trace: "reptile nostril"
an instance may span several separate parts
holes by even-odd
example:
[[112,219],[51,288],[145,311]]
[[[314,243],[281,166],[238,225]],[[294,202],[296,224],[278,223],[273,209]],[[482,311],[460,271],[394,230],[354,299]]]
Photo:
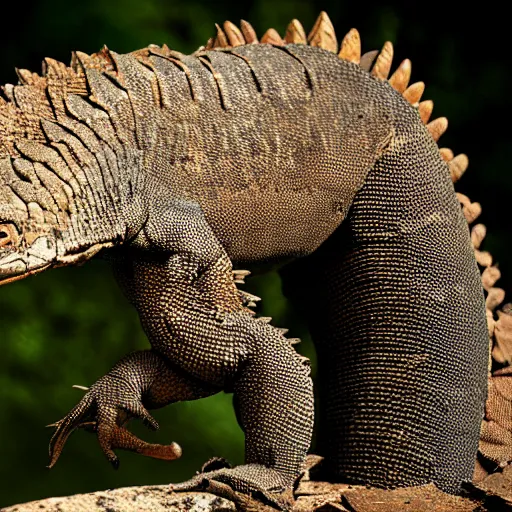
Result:
[[0,247],[4,247],[7,246],[12,245],[12,242],[11,237],[9,234],[9,233],[2,229],[0,229]]
[[18,234],[16,228],[11,224],[0,225],[0,248],[3,247],[15,245],[18,239]]

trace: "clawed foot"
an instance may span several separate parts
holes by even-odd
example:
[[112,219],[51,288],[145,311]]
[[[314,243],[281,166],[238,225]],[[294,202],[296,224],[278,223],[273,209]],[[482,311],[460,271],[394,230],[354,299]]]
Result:
[[206,463],[198,474],[186,482],[170,485],[170,490],[174,492],[206,491],[233,501],[242,511],[255,511],[278,510],[285,511],[290,510],[293,502],[293,495],[287,478],[283,477],[279,472],[258,464],[248,464],[231,468],[224,459],[212,459]]
[[96,433],[101,448],[109,461],[116,470],[119,466],[119,460],[113,449],[122,449],[136,452],[151,457],[169,460],[173,460],[181,456],[181,448],[175,443],[168,445],[162,445],[146,443],[124,428],[128,420],[132,418],[140,418],[148,428],[155,430],[159,428],[158,424],[142,404],[140,393],[135,388],[115,375],[108,374],[96,382],[86,393],[82,399],[64,418],[49,426],[57,428],[51,439],[49,449],[50,459],[49,468],[53,467],[57,461],[70,434],[79,427]]

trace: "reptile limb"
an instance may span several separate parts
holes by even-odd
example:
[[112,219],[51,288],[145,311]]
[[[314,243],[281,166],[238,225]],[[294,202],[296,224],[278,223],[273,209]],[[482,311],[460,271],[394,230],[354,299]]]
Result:
[[[155,201],[144,229],[134,241],[129,255],[116,270],[118,279],[139,313],[142,324],[156,353],[143,369],[133,365],[130,356],[118,364],[111,373],[98,381],[64,420],[60,422],[51,444],[55,459],[70,431],[89,419],[95,403],[99,405],[96,415],[98,436],[102,449],[114,465],[119,464],[111,449],[110,441],[114,426],[120,420],[115,411],[122,409],[156,427],[144,405],[159,407],[178,400],[190,400],[225,390],[234,392],[239,422],[246,435],[246,465],[201,474],[181,488],[199,488],[207,479],[209,487],[226,483],[236,491],[266,494],[288,490],[298,473],[310,442],[313,419],[313,397],[309,366],[293,349],[281,330],[254,318],[252,312],[246,308],[234,282],[231,262],[208,225],[199,207],[186,201]],[[199,382],[199,390],[186,385],[167,369],[162,360],[169,361],[192,380]],[[163,380],[158,374],[166,370],[173,376]]]
[[50,442],[50,469],[56,463],[70,434],[77,428],[84,428],[94,431],[97,435],[100,447],[116,470],[119,466],[119,460],[114,452],[115,448],[133,451],[156,458],[175,459],[181,455],[181,450],[175,442],[171,446],[155,448],[159,445],[148,445],[123,428],[130,418],[140,418],[147,427],[156,430],[160,427],[146,408],[158,408],[177,401],[197,399],[211,394],[211,390],[203,387],[197,382],[174,370],[165,359],[153,351],[140,351],[129,354],[118,362],[109,373],[98,380],[86,393],[82,399],[64,418],[49,426],[57,428]]

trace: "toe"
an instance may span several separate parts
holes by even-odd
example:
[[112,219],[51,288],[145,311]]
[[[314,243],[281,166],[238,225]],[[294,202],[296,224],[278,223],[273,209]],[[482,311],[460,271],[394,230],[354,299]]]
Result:
[[57,461],[70,434],[82,424],[86,423],[91,415],[91,407],[93,404],[93,398],[89,393],[82,398],[82,399],[64,418],[49,426],[55,427],[56,429],[50,441],[49,450],[50,459],[49,468],[53,467]]

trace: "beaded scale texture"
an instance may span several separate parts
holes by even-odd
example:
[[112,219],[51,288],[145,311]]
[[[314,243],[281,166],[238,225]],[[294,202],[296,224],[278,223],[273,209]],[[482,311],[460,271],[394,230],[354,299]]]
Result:
[[412,64],[406,59],[388,79],[394,50],[388,42],[381,51],[361,55],[359,35],[353,28],[338,49],[334,28],[323,12],[307,38],[299,21],[290,22],[284,41],[272,28],[259,41],[251,26],[243,21],[240,29],[228,21],[206,45],[190,56],[154,45],[123,56],[105,48],[92,56],[76,51],[70,66],[46,58],[42,76],[19,69],[20,85],[5,85],[0,105],[0,277],[4,284],[56,266],[82,263],[101,251],[111,259],[118,282],[138,311],[152,350],[128,355],[88,390],[81,401],[56,427],[50,446],[51,466],[56,462],[70,433],[79,426],[93,428],[108,459],[117,466],[116,447],[172,460],[182,454],[178,445],[148,445],[123,428],[129,417],[141,417],[150,428],[159,427],[146,409],[232,390],[238,419],[246,437],[246,465],[230,468],[215,460],[201,474],[175,490],[202,487],[253,493],[274,506],[287,508],[277,496],[290,488],[301,470],[313,430],[313,391],[308,361],[296,353],[285,333],[251,311],[258,298],[236,288],[248,273],[235,267],[297,259],[282,271],[286,292],[308,319],[318,353],[319,446],[330,478],[390,488],[431,483],[455,493],[473,474],[487,390],[489,337],[482,283],[476,261],[492,269],[466,225],[476,219],[474,202],[455,194],[453,184],[467,168],[467,159],[435,144],[448,125],[445,117],[429,122],[433,103],[421,100],[424,83],[409,84]]

